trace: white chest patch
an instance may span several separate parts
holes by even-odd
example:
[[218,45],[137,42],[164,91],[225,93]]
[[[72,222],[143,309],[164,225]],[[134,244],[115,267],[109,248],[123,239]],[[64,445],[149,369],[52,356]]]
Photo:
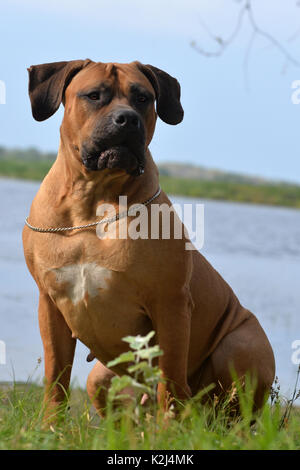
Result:
[[107,289],[107,281],[112,277],[112,271],[100,266],[93,262],[94,263],[87,263],[64,266],[64,267],[52,270],[56,273],[56,281],[59,283],[67,283],[67,294],[74,305],[83,300],[86,296],[95,297],[99,294],[99,289]]

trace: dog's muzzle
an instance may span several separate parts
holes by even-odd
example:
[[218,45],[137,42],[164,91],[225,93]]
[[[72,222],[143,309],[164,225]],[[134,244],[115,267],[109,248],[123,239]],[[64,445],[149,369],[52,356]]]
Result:
[[83,144],[81,154],[83,163],[88,170],[93,171],[97,171],[105,169],[122,169],[131,175],[138,176],[144,172],[145,162],[145,131],[144,126],[138,113],[130,108],[121,108],[103,118],[99,124],[95,129],[91,138]]

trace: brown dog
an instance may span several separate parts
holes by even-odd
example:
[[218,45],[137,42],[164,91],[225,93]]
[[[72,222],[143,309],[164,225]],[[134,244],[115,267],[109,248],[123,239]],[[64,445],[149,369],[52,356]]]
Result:
[[[68,387],[77,337],[87,346],[98,360],[88,378],[87,387],[90,396],[93,400],[100,386],[104,387],[93,403],[99,411],[105,406],[105,389],[115,373],[122,374],[125,370],[120,366],[112,371],[104,365],[127,349],[122,339],[126,335],[144,335],[152,329],[156,332],[156,339],[164,353],[159,360],[159,365],[168,381],[166,387],[181,399],[189,397],[211,383],[215,384],[214,392],[217,396],[232,385],[231,368],[242,378],[248,370],[257,378],[256,405],[260,407],[274,377],[274,358],[270,344],[256,317],[241,305],[229,286],[198,251],[186,251],[186,238],[176,239],[172,232],[170,239],[100,239],[94,226],[78,230],[38,233],[25,226],[23,234],[24,249],[27,265],[40,290],[39,321],[45,356],[46,400],[54,406],[61,402]],[[44,180],[33,202],[28,220],[33,227],[78,227],[100,220],[95,213],[101,204],[110,203],[118,210],[119,195],[127,195],[129,205],[149,200],[159,188],[158,172],[148,148],[154,132],[156,120],[155,101],[158,116],[168,124],[178,124],[184,118],[180,100],[180,87],[176,79],[156,67],[135,62],[128,64],[94,63],[90,59],[33,66],[29,68],[29,91],[34,119],[42,121],[54,114],[62,102],[65,108],[57,159]],[[152,203],[172,205],[166,195],[162,192]],[[165,387],[159,385],[158,398],[163,400]],[[50,387],[59,378],[57,385]]]

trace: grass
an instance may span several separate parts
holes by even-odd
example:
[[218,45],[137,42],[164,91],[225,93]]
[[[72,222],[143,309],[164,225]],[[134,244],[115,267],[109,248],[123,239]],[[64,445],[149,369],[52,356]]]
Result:
[[161,175],[160,179],[162,187],[167,194],[179,195],[203,199],[223,200],[239,202],[244,202],[277,206],[283,206],[287,207],[300,208],[300,186],[296,185],[280,183],[268,184],[254,184],[223,181],[203,181],[188,179],[177,178]]
[[255,425],[250,426],[248,413],[245,407],[243,419],[229,419],[226,407],[217,414],[215,408],[201,405],[197,400],[190,400],[176,418],[169,418],[168,424],[156,422],[150,412],[141,412],[138,419],[132,407],[122,407],[111,412],[106,418],[100,419],[93,411],[85,391],[78,389],[72,391],[69,410],[59,424],[46,428],[42,424],[43,407],[42,402],[42,388],[33,384],[22,385],[12,384],[11,386],[0,388],[0,449],[13,449],[86,450],[115,450],[174,449],[195,450],[199,449],[220,450],[274,450],[278,449],[291,450],[300,449],[300,413],[297,408],[293,408],[287,422],[281,422],[284,411],[279,404],[266,404],[257,420]]
[[13,158],[9,159],[0,159],[0,175],[5,177],[12,178],[16,178],[28,180],[41,181],[47,173],[51,167],[53,162],[48,160],[28,160],[20,158]]
[[[162,174],[160,177],[161,188],[168,194],[179,195],[203,199],[223,200],[241,202],[300,208],[300,185],[287,184],[283,183],[270,184],[264,183],[258,184],[254,184],[230,181],[206,181],[172,177]],[[30,157],[24,158],[16,156],[10,156],[9,158],[4,156],[0,160],[0,175],[6,177],[17,178],[31,180],[41,181],[50,169],[53,161],[49,158],[42,159]]]
[[[30,449],[69,450],[276,450],[293,450],[300,449],[300,412],[294,405],[295,400],[299,398],[298,381],[300,374],[299,366],[292,398],[284,404],[279,395],[280,388],[276,381],[269,400],[258,414],[253,413],[254,384],[246,374],[243,389],[233,374],[234,385],[222,403],[214,397],[209,404],[201,404],[205,390],[184,403],[169,403],[168,411],[164,414],[158,411],[156,400],[156,386],[163,380],[160,369],[152,362],[163,353],[157,345],[149,345],[154,333],[150,331],[149,335],[123,338],[129,345],[131,350],[122,354],[110,363],[107,367],[126,362],[128,374],[121,377],[114,376],[108,394],[106,413],[105,418],[99,418],[92,408],[86,392],[77,388],[70,395],[66,393],[66,402],[56,414],[55,424],[43,421],[44,409],[42,387],[29,383],[22,385],[14,384],[0,388],[0,450]],[[233,416],[232,411],[238,399],[240,404],[240,416]],[[121,392],[128,386],[135,390],[134,396],[125,395]],[[146,391],[149,398],[144,406],[140,406],[141,398]]]

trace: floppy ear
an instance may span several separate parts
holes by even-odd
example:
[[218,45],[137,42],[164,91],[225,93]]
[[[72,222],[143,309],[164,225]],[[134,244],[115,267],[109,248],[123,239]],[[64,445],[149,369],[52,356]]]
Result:
[[32,109],[33,116],[38,122],[47,119],[55,113],[59,107],[63,99],[64,92],[71,79],[83,68],[92,62],[87,58],[86,60],[78,60],[61,62],[57,62],[46,64],[35,65],[28,68],[29,76],[29,93]]
[[141,70],[151,83],[156,93],[157,107],[157,114],[166,123],[174,125],[180,123],[183,119],[184,112],[180,100],[180,85],[176,79],[165,72],[151,65],[144,65],[138,62],[137,63],[137,67]]

